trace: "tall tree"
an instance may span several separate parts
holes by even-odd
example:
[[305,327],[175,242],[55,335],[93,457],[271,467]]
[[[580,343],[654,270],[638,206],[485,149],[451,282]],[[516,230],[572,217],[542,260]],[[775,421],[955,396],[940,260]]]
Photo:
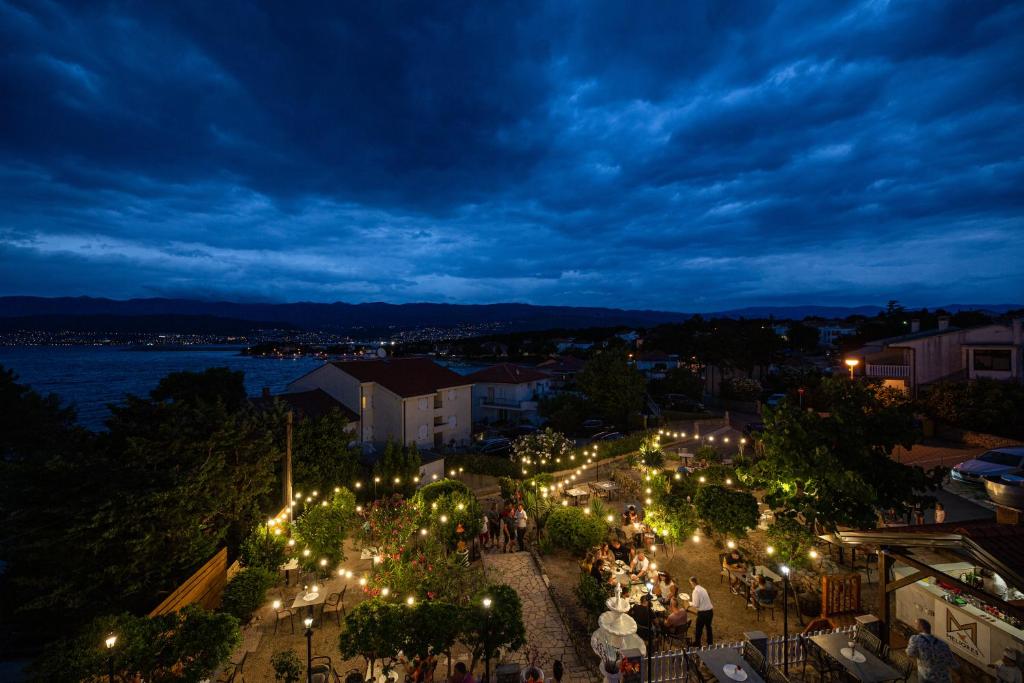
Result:
[[935,470],[927,475],[921,468],[903,465],[891,459],[890,454],[896,444],[909,447],[919,438],[912,407],[901,393],[872,384],[850,381],[844,378],[824,379],[814,397],[815,410],[803,411],[792,401],[783,401],[776,410],[767,412],[762,443],[765,456],[738,470],[744,480],[766,491],[765,501],[777,509],[800,513],[830,529],[840,525],[870,528],[875,524],[875,508],[904,508],[925,499],[927,491],[937,487],[944,472]]
[[351,486],[359,465],[360,448],[353,443],[353,436],[348,430],[348,420],[340,410],[335,409],[319,417],[305,417],[295,424],[293,447],[293,480],[296,489],[302,491],[318,490],[326,493],[337,486]]
[[629,416],[637,412],[642,408],[646,383],[642,374],[629,365],[625,350],[610,350],[599,353],[589,360],[577,377],[578,385],[604,417],[615,422],[623,429],[627,426]]

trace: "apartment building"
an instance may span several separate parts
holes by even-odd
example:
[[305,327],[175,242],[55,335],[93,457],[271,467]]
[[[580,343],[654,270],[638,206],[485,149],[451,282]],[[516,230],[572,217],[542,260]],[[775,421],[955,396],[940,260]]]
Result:
[[498,422],[517,424],[526,423],[537,424],[539,420],[538,409],[538,400],[550,393],[552,379],[548,374],[537,370],[508,363],[503,363],[489,367],[468,375],[465,379],[473,382],[473,421],[491,424]]
[[377,358],[379,359],[330,362],[290,383],[287,391],[295,392],[319,389],[327,393],[359,416],[359,441],[379,447],[389,439],[427,449],[439,449],[444,446],[469,444],[471,438],[472,416],[472,381],[425,358]]

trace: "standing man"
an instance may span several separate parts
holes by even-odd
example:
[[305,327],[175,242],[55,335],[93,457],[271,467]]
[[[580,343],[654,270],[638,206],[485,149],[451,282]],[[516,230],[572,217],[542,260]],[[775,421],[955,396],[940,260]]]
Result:
[[515,514],[516,533],[518,544],[519,551],[525,551],[525,546],[524,541],[527,528],[528,518],[524,505],[519,503],[518,508]]
[[946,642],[932,635],[930,621],[918,618],[915,623],[915,628],[920,632],[910,637],[906,651],[908,656],[917,660],[918,679],[920,683],[951,683],[950,672],[952,668],[958,668],[959,664]]
[[713,606],[707,591],[699,582],[697,576],[691,576],[689,580],[691,585],[691,610],[695,612],[696,616],[695,639],[694,644],[699,647],[703,630],[707,628],[707,646],[713,645],[712,623],[713,619]]

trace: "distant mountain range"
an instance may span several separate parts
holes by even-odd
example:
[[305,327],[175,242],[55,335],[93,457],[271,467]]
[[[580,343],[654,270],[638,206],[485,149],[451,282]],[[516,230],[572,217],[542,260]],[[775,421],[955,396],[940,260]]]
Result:
[[[418,303],[404,304],[370,303],[245,303],[156,298],[120,300],[86,297],[66,297],[52,298],[12,296],[0,298],[0,330],[19,329],[49,329],[104,330],[103,325],[115,325],[119,331],[134,324],[143,331],[242,333],[250,329],[285,328],[351,333],[432,327],[449,328],[461,325],[503,324],[503,329],[513,331],[623,326],[645,327],[688,319],[693,314],[650,310],[629,310],[593,307],[541,306],[514,303],[481,305]],[[752,307],[702,314],[706,317],[730,317],[796,319],[808,317],[841,318],[853,315],[873,316],[884,309],[879,306],[842,307],[820,306],[784,306],[780,307]],[[1020,304],[976,305],[959,304],[940,307],[953,312],[960,310],[983,310],[998,314],[1021,308]]]

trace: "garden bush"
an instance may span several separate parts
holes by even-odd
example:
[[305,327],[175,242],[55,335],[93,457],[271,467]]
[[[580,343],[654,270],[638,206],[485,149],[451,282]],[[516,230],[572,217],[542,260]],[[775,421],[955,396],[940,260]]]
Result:
[[605,522],[591,514],[586,514],[583,508],[566,506],[556,506],[549,515],[545,526],[546,536],[554,547],[566,549],[575,554],[581,555],[604,540],[607,534],[607,527]]
[[573,443],[564,434],[547,429],[518,437],[512,444],[515,462],[521,468],[519,474],[525,469],[532,473],[552,471],[568,468],[571,464],[570,457],[574,455]]
[[275,584],[277,579],[277,574],[261,567],[250,567],[242,570],[234,576],[224,589],[220,611],[225,612],[234,616],[244,623],[248,621],[254,611],[261,607],[265,599],[267,590]]
[[292,650],[283,650],[273,654],[270,660],[273,669],[275,673],[275,681],[280,681],[283,683],[296,683],[300,680],[303,669],[303,665],[298,655]]
[[521,477],[521,469],[513,462],[507,458],[483,454],[454,454],[445,456],[445,463],[448,470],[463,468],[468,473],[493,476],[498,477],[502,476]]
[[794,568],[804,568],[810,564],[809,551],[813,546],[817,536],[811,530],[794,518],[783,516],[776,519],[766,532],[766,542],[774,548],[777,560]]
[[694,500],[698,515],[704,524],[712,531],[726,536],[745,537],[747,528],[756,527],[759,518],[757,502],[752,494],[724,486],[708,484],[699,488]]
[[444,479],[424,486],[415,495],[414,500],[423,505],[428,505],[438,498],[449,495],[453,493],[470,494],[471,490],[466,484],[461,481],[453,479]]
[[611,587],[599,582],[589,574],[581,572],[578,583],[574,588],[574,593],[580,604],[590,617],[593,622],[598,616],[606,610],[606,601],[612,594]]
[[309,548],[310,554],[300,553],[299,558],[304,570],[311,571],[320,569],[320,559],[326,559],[328,568],[334,569],[344,560],[343,545],[354,510],[354,496],[344,488],[325,504],[313,505],[294,521],[292,526],[297,548],[303,551]]
[[753,401],[759,398],[763,390],[761,385],[756,379],[733,377],[722,381],[720,385],[720,390],[722,398],[743,401]]
[[243,541],[239,550],[241,563],[246,567],[253,568],[263,568],[274,571],[286,561],[286,538],[283,534],[277,535],[268,531],[266,526],[261,524],[252,531]]

